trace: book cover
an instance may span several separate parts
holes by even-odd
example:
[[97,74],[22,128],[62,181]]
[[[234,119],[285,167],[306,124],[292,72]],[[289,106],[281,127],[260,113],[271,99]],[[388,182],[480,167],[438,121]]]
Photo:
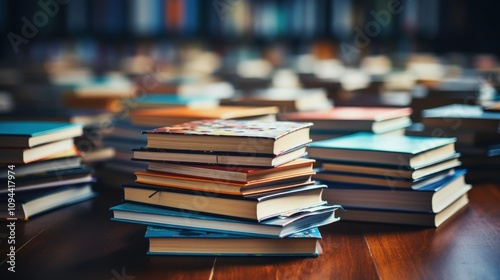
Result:
[[150,243],[148,255],[183,255],[206,256],[297,256],[305,257],[306,256],[315,257],[319,255],[321,251],[318,241],[322,238],[318,229],[314,228],[294,234],[286,238],[267,238],[253,237],[224,233],[157,227],[148,226],[145,237],[149,239]]
[[345,207],[360,207],[387,210],[421,211],[437,213],[441,211],[450,204],[471,189],[470,185],[466,184],[464,175],[466,174],[466,170],[457,170],[457,172],[439,180],[425,185],[417,189],[406,188],[394,188],[380,187],[368,185],[361,185],[337,183],[321,182],[328,185],[328,189],[324,191],[323,198],[330,203],[343,205]]
[[0,121],[0,147],[7,147],[28,148],[43,144],[50,142],[77,137],[83,135],[83,126],[76,124],[61,122],[26,121]]
[[[91,173],[91,169],[84,167],[79,167],[77,168],[65,169],[29,175],[15,177],[16,193],[26,192],[37,189],[44,189],[73,184],[93,182],[93,178]],[[0,178],[0,183],[6,186],[8,183],[8,178]],[[0,195],[7,193],[7,188],[3,189],[0,189]]]
[[431,227],[438,227],[458,213],[461,209],[465,208],[469,202],[468,195],[467,192],[440,212],[436,213],[422,211],[420,212],[411,211],[389,210],[376,209],[356,207],[346,207],[346,212],[339,212],[340,219],[347,221],[396,224]]
[[236,195],[208,192],[205,190],[188,190],[177,188],[165,187],[136,183],[129,183],[123,185],[125,201],[145,204],[207,213],[256,221],[261,221],[287,213],[291,214],[300,212],[304,208],[325,205],[326,203],[321,197],[323,191],[327,185],[316,185],[312,183],[292,186],[285,189],[275,189],[264,192],[245,195]]
[[204,230],[208,231],[244,235],[268,237],[278,237],[282,238],[295,233],[315,227],[319,227],[340,220],[334,215],[339,206],[333,205],[329,205],[307,208],[307,211],[296,213],[292,215],[282,216],[259,222],[255,222],[211,215],[202,214],[197,212],[175,209],[170,209],[162,207],[156,207],[134,203],[125,203],[109,208],[113,213],[112,220],[139,224],[196,230]]
[[177,125],[158,128],[142,132],[147,134],[148,140],[147,148],[178,149],[187,150],[220,151],[261,154],[280,154],[287,150],[292,149],[310,142],[309,131],[313,123],[283,122],[247,121],[237,120],[218,120],[206,120],[194,121]]
[[28,192],[16,193],[15,198],[15,212],[8,211],[8,207],[10,208],[7,203],[9,195],[7,194],[0,194],[1,204],[0,219],[7,220],[15,220],[26,221],[35,216],[61,207],[78,203],[92,198],[96,196],[96,193],[92,190],[92,186],[89,184],[81,184],[77,185],[69,185],[52,189],[47,189],[35,190]]
[[149,162],[148,171],[153,171],[194,177],[215,179],[227,181],[242,182],[248,182],[272,178],[279,178],[285,176],[293,176],[303,174],[306,172],[313,172],[312,167],[316,160],[302,158],[298,158],[290,162],[272,168],[256,167],[252,167],[236,165],[226,166],[228,165],[200,164],[183,164],[163,162]]
[[454,145],[456,138],[442,138],[411,136],[403,136],[381,135],[363,132],[327,140],[319,141],[311,143],[308,151],[310,158],[319,159],[345,161],[368,162],[387,164],[411,166],[415,168],[419,166],[429,165],[443,160],[456,153]]

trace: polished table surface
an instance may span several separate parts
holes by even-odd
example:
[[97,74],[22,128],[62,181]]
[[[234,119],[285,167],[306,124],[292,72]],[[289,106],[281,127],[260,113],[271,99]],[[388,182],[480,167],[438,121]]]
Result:
[[7,227],[3,225],[0,231],[1,251],[0,279],[226,279],[500,279],[500,186],[496,184],[478,184],[469,192],[470,205],[438,228],[429,228],[361,223],[338,222],[321,228],[323,254],[316,258],[266,257],[191,257],[147,256],[147,241],[144,237],[145,226],[110,221],[109,207],[120,202],[122,195],[118,187],[97,186],[100,195],[94,199],[38,216],[28,222],[16,222],[16,273],[7,271]]

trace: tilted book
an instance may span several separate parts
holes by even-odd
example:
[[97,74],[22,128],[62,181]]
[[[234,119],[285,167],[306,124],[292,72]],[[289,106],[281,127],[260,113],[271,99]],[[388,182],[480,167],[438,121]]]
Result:
[[325,205],[308,208],[306,211],[287,216],[282,216],[265,220],[261,222],[257,222],[227,218],[178,209],[171,209],[134,203],[124,203],[110,208],[113,213],[113,220],[117,221],[158,226],[227,233],[243,235],[270,237],[285,237],[298,232],[332,223],[340,220],[334,215],[339,206],[333,205]]
[[313,184],[301,185],[291,188],[243,196],[219,194],[201,191],[194,191],[165,187],[157,187],[150,185],[135,183],[123,184],[124,196],[124,200],[130,202],[142,203],[152,205],[219,215],[256,221],[260,221],[285,214],[298,213],[303,209],[327,204],[322,198],[322,194],[326,186]]

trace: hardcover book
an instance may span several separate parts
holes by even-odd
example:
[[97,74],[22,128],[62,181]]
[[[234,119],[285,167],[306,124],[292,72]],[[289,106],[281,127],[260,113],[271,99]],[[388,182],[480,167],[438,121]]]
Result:
[[125,201],[141,203],[191,211],[207,213],[256,221],[260,221],[285,214],[289,215],[301,212],[306,208],[327,204],[322,198],[322,193],[326,186],[313,184],[301,185],[287,189],[242,196],[218,194],[200,191],[194,191],[165,187],[157,187],[150,185],[135,183],[123,184]]
[[273,238],[255,237],[233,234],[170,228],[154,227],[148,226],[145,237],[149,239],[149,255],[181,255],[204,256],[288,256],[315,257],[319,255],[322,251],[319,241],[321,237],[319,230],[314,228],[294,234],[286,238]]
[[280,120],[291,121],[305,121],[314,123],[314,130],[338,130],[363,131],[378,133],[382,133],[407,127],[411,124],[410,116],[412,111],[411,108],[394,108],[372,107],[335,107],[329,110],[323,111],[289,113],[280,115]]
[[312,168],[315,161],[311,159],[299,158],[289,162],[272,168],[252,167],[248,167],[237,165],[220,165],[206,164],[202,165],[161,162],[149,162],[148,171],[159,172],[195,177],[202,178],[209,178],[215,180],[220,180],[232,182],[242,182],[246,183],[255,182],[263,180],[276,179],[293,176],[299,176],[303,174],[313,174],[313,170]]
[[453,169],[448,169],[437,173],[415,179],[410,179],[380,175],[370,175],[353,173],[349,173],[325,171],[321,171],[314,175],[314,179],[321,181],[328,181],[334,184],[359,185],[366,185],[390,188],[397,188],[418,189],[430,184],[444,179],[449,176],[453,175],[456,171]]
[[476,131],[483,131],[498,132],[500,127],[500,113],[496,112],[484,112],[481,106],[468,105],[462,104],[454,104],[425,110],[422,113],[422,122],[427,127],[439,127],[444,129],[449,128],[456,130],[460,130],[465,128],[472,129]]
[[432,227],[438,227],[446,221],[450,219],[468,204],[468,194],[464,194],[439,213],[407,211],[386,210],[363,208],[345,207],[346,211],[345,212],[341,211],[338,213],[342,221],[348,221],[382,223],[409,225]]
[[172,175],[165,173],[151,172],[145,171],[147,172],[135,172],[136,178],[136,182],[140,183],[176,188],[203,191],[226,194],[241,195],[268,191],[272,190],[289,188],[298,184],[307,184],[312,182],[311,177],[315,172],[311,171],[293,176],[282,177],[249,182],[233,182],[222,180],[217,180],[206,178],[191,177],[185,176]]
[[[83,183],[88,183],[93,181],[91,173],[91,169],[83,167],[79,167],[77,168],[65,169],[36,174],[32,174],[23,176],[16,176],[15,181],[16,193],[26,192],[37,189],[45,189],[68,185]],[[0,179],[0,183],[4,185],[8,185],[9,178]],[[7,193],[7,188],[0,189],[0,195]]]
[[209,151],[219,151],[243,153],[258,154],[272,154],[277,155],[289,150],[306,144],[310,142],[309,131],[313,123],[282,122],[242,121],[234,120],[203,120],[166,127],[162,127],[142,132],[147,134],[148,138],[147,148],[171,149],[186,150]]
[[461,162],[459,158],[460,154],[456,153],[449,158],[437,163],[431,165],[418,168],[411,168],[404,166],[397,166],[397,167],[389,165],[373,164],[363,164],[348,162],[335,162],[331,161],[322,163],[322,171],[341,172],[363,175],[376,175],[391,178],[396,178],[416,180],[439,172],[460,166]]
[[346,207],[358,207],[389,210],[423,211],[437,213],[441,211],[453,202],[470,190],[471,186],[465,183],[464,177],[466,170],[458,170],[453,174],[448,176],[440,180],[426,185],[418,189],[388,188],[365,185],[354,185],[324,182],[329,187],[324,191],[323,198],[333,204],[340,204]]
[[417,168],[434,164],[450,157],[456,153],[455,148],[455,138],[441,138],[410,136],[398,136],[380,135],[363,132],[329,140],[319,141],[311,143],[308,152],[310,158],[325,160],[382,164],[398,166],[408,166],[413,168]]
[[15,220],[26,221],[35,216],[54,209],[65,206],[70,205],[93,198],[96,195],[92,189],[91,184],[82,184],[78,185],[69,185],[53,189],[34,190],[29,192],[18,193],[14,196],[16,201],[14,215],[8,211],[8,203],[7,203],[9,195],[4,193],[0,195],[1,202],[0,219],[5,220]]
[[279,112],[278,108],[273,106],[269,107],[256,107],[234,106],[219,106],[211,108],[204,108],[201,110],[198,108],[182,107],[136,110],[130,113],[131,121],[134,125],[155,126],[169,126],[192,121],[210,119],[251,119],[253,118],[268,121],[275,120],[275,115]]
[[244,153],[216,152],[191,151],[181,150],[152,149],[142,148],[133,150],[133,160],[152,161],[181,162],[188,163],[214,164],[228,166],[243,166],[266,167],[275,167],[289,162],[307,155],[306,151],[307,145],[303,145],[277,155]]
[[58,141],[44,144],[36,146],[32,148],[22,148],[18,147],[14,148],[0,148],[0,154],[2,155],[0,158],[0,164],[22,164],[29,163],[46,158],[54,156],[60,153],[67,152],[74,150],[74,139],[66,139]]
[[30,148],[51,142],[55,142],[80,136],[83,134],[83,129],[81,125],[68,123],[58,122],[26,121],[0,121],[0,147],[17,148]]
[[117,221],[165,227],[226,233],[244,235],[267,237],[282,238],[301,231],[335,222],[340,220],[334,215],[339,206],[331,205],[327,205],[309,208],[308,211],[289,216],[282,216],[265,220],[259,223],[255,222],[214,216],[182,210],[171,209],[160,207],[154,207],[141,204],[131,203],[125,203],[109,208],[113,213],[113,220]]

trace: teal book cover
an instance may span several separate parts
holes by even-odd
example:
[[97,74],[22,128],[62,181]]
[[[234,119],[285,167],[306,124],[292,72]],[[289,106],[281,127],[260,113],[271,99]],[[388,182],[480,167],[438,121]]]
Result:
[[135,100],[139,106],[145,106],[152,105],[150,106],[158,105],[187,106],[206,105],[215,106],[219,104],[218,99],[213,98],[209,97],[199,96],[181,96],[174,94],[151,94],[149,95],[144,95],[139,97]]
[[311,149],[329,149],[352,150],[367,151],[384,152],[408,154],[417,154],[455,142],[457,138],[440,138],[411,136],[402,136],[380,135],[369,133],[360,132],[358,133],[338,138],[313,142],[309,145]]
[[63,122],[56,122],[34,121],[0,121],[0,137],[5,136],[18,136],[33,137],[57,132],[63,130],[73,128],[81,128],[82,125]]

